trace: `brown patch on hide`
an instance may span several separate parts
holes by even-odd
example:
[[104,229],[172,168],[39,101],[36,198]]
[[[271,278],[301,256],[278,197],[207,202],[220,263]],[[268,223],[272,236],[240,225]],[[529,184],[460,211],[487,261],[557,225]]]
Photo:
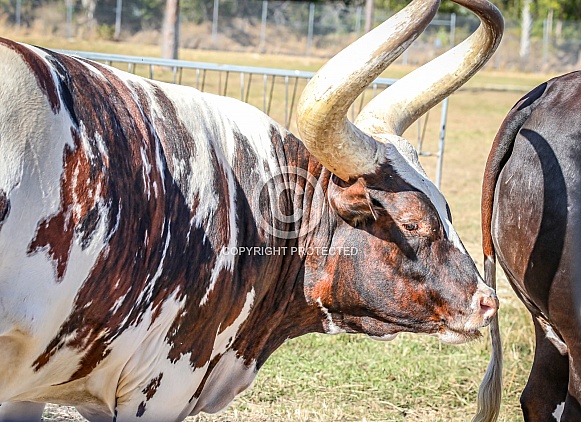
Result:
[[159,373],[156,377],[152,378],[146,387],[141,391],[146,397],[145,401],[143,401],[139,404],[136,416],[140,417],[144,415],[147,408],[147,403],[156,393],[161,383],[161,379],[163,378],[163,373]]
[[152,378],[149,383],[142,391],[146,396],[146,400],[149,401],[155,394],[161,383],[161,381],[163,377],[163,373],[159,373],[156,377]]
[[8,216],[10,212],[10,201],[5,191],[1,189],[0,190],[0,229]]
[[102,192],[97,192],[103,187],[104,173],[104,163],[98,159],[90,159],[89,155],[99,153],[94,144],[89,147],[93,151],[86,151],[83,145],[79,134],[76,129],[70,128],[74,146],[65,146],[63,161],[63,170],[60,188],[60,207],[57,213],[39,223],[35,237],[31,242],[27,252],[31,255],[46,249],[47,253],[54,262],[58,282],[62,280],[66,270],[73,241],[76,236],[79,243],[84,247],[88,246],[100,219],[98,202],[101,197]]
[[[156,165],[156,139],[148,122],[127,86],[106,67],[86,62],[102,74],[103,78],[75,59],[52,52],[51,63],[59,69],[59,75],[67,75],[59,82],[71,95],[67,110],[84,128],[92,154],[86,153],[78,135],[73,131],[76,148],[65,151],[64,170],[62,180],[61,212],[40,226],[36,239],[31,243],[31,250],[37,250],[48,244],[54,249],[56,233],[60,228],[67,236],[63,248],[69,251],[74,231],[79,233],[79,241],[83,247],[90,239],[90,228],[96,228],[98,217],[92,217],[88,211],[98,199],[89,195],[89,190],[100,186],[106,217],[105,238],[109,245],[102,250],[89,276],[78,291],[71,313],[45,351],[35,361],[35,370],[41,369],[60,348],[67,347],[82,350],[83,354],[80,364],[70,381],[86,376],[110,353],[109,344],[128,327],[139,322],[150,303],[150,297],[141,295],[148,287],[144,284],[159,266],[168,226],[163,224],[165,206],[155,198],[163,198],[164,185]],[[152,171],[147,180],[143,156],[151,163]],[[61,270],[66,254],[58,250],[56,254]],[[97,148],[97,138],[102,142],[102,149]]]

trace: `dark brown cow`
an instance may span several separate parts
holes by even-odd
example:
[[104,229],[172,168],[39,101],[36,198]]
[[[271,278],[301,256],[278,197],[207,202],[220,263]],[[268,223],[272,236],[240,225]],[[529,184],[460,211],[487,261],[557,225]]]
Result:
[[419,116],[465,82],[484,64],[499,43],[503,22],[497,9],[485,0],[458,0],[483,19],[479,30],[452,51],[394,85],[365,108],[354,125],[345,118],[352,101],[424,30],[438,9],[439,0],[415,0],[401,12],[334,58],[313,79],[302,94],[298,112],[302,142],[255,108],[235,100],[199,92],[195,89],[150,81],[97,63],[2,39],[0,43],[0,398],[0,420],[40,420],[45,401],[73,405],[90,421],[178,421],[193,413],[219,411],[250,384],[264,362],[284,341],[310,332],[359,333],[386,340],[403,331],[431,334],[451,343],[474,339],[495,314],[498,305],[494,291],[484,283],[454,229],[444,197],[427,178],[412,147],[399,136]]
[[579,304],[578,250],[581,231],[581,102],[579,98],[581,90],[581,72],[574,72],[543,83],[523,97],[508,114],[495,138],[485,171],[482,201],[484,251],[490,275],[496,255],[517,295],[531,313],[535,328],[536,346],[532,370],[520,400],[525,421],[581,421],[581,328],[578,316]]

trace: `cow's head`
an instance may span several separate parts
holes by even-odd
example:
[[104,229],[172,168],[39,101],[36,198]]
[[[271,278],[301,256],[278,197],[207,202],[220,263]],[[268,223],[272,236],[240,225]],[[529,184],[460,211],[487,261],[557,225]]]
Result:
[[416,150],[400,136],[412,122],[468,80],[490,57],[500,42],[503,28],[502,17],[496,8],[485,0],[453,0],[476,13],[482,22],[477,31],[457,47],[402,79],[372,100],[360,114],[354,124],[347,120],[347,111],[357,97],[427,26],[437,11],[439,0],[414,0],[405,9],[336,56],[312,79],[300,98],[298,118],[300,134],[309,151],[333,173],[328,186],[328,203],[338,218],[327,245],[336,253],[307,257],[306,296],[312,304],[320,307],[327,332],[339,331],[362,332],[374,337],[385,338],[402,331],[434,334],[448,342],[460,342],[479,336],[478,329],[486,325],[497,310],[498,304],[494,291],[485,285],[452,226],[448,206],[442,194],[428,179],[419,163]]

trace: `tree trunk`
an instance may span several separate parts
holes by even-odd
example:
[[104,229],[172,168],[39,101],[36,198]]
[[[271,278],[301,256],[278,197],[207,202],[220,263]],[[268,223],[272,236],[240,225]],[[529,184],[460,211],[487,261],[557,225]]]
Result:
[[162,58],[169,59],[178,59],[179,31],[179,0],[166,0],[166,4],[164,20],[162,30]]
[[530,10],[530,6],[531,0],[524,0],[523,4],[521,24],[521,33],[520,56],[521,62],[524,66],[528,58],[530,50],[530,39],[532,24],[532,19]]
[[81,39],[86,33],[90,38],[94,37],[96,28],[97,22],[94,16],[97,0],[81,0],[81,4],[87,15],[82,14],[78,14],[77,25],[81,30]]
[[366,33],[373,29],[374,4],[374,0],[366,0],[365,7],[365,31]]

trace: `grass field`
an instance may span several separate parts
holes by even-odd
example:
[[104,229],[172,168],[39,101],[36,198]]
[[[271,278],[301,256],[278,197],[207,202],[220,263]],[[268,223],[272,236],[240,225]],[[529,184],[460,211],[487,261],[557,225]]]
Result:
[[[428,336],[401,335],[392,342],[380,343],[358,336],[336,336],[310,335],[287,342],[267,362],[259,374],[253,388],[236,399],[230,407],[218,416],[201,415],[191,420],[199,421],[468,421],[475,411],[477,389],[487,364],[490,352],[488,333],[483,339],[466,345],[448,346]],[[483,71],[463,89],[451,97],[448,120],[442,189],[450,204],[456,229],[481,268],[479,203],[481,178],[491,141],[505,114],[523,93],[548,77],[544,75],[520,74]],[[534,336],[528,314],[509,288],[505,279],[500,276],[498,293],[501,301],[500,319],[504,343],[504,395],[500,421],[522,421],[518,399],[527,378],[533,355]],[[181,58],[190,60],[309,70],[315,70],[322,64],[321,60],[296,57],[267,56],[192,50],[181,52]],[[101,42],[73,43],[57,39],[42,39],[13,34],[15,38],[48,47],[140,55],[159,56],[159,48]],[[438,134],[439,110],[434,110],[427,131],[428,149],[434,149]],[[46,420],[72,420],[76,417],[66,409],[52,406],[45,414]],[[394,65],[385,76],[400,77],[411,69]],[[434,175],[435,159],[427,157],[423,162],[429,175]]]

